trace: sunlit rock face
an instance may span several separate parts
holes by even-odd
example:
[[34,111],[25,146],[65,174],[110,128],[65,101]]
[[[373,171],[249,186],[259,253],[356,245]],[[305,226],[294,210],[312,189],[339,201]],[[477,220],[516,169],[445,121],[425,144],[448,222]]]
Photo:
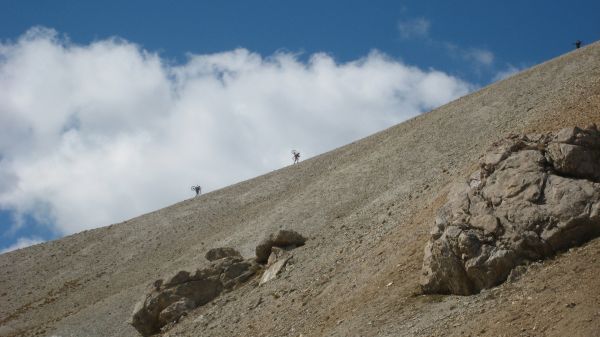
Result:
[[426,247],[421,280],[422,289],[426,293],[440,293],[468,295],[504,282],[514,267],[549,257],[560,251],[580,244],[600,235],[600,133],[594,124],[585,129],[570,128],[547,134],[513,135],[494,144],[481,160],[480,169],[472,174],[467,181],[457,184],[449,194],[447,203],[439,210]]

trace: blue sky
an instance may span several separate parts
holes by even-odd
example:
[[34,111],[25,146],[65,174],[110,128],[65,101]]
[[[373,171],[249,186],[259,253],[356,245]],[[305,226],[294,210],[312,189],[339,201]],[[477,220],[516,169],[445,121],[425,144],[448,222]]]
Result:
[[[493,71],[508,64],[517,66],[535,64],[568,51],[576,39],[591,42],[597,40],[600,30],[597,15],[600,5],[597,1],[457,1],[344,1],[342,6],[339,1],[232,1],[217,2],[197,1],[97,1],[4,1],[0,13],[1,39],[16,38],[35,25],[47,26],[67,35],[75,42],[84,43],[116,35],[156,52],[175,62],[182,60],[186,53],[212,53],[242,47],[266,55],[282,49],[307,54],[325,51],[341,61],[352,60],[363,56],[374,48],[413,65],[438,68],[484,84],[492,78]],[[495,57],[494,67],[475,75],[467,64],[444,49],[445,42],[463,49],[479,48],[491,51]],[[430,24],[427,36],[404,39],[398,33],[398,23],[420,18],[427,20]]]
[[[207,191],[289,164],[289,149],[299,148],[303,159],[383,129],[513,73],[572,50],[575,39],[588,44],[600,38],[599,1],[258,1],[208,2],[204,1],[0,1],[0,90],[0,142],[0,251],[120,221],[191,196],[188,185],[201,183]],[[187,126],[202,125],[202,135]]]

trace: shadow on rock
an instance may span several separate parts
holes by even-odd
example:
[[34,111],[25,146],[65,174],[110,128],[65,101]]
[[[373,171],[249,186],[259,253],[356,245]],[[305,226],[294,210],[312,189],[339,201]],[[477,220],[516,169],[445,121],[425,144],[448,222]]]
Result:
[[176,323],[191,310],[208,303],[225,291],[229,291],[246,282],[266,267],[260,282],[262,284],[275,278],[290,259],[292,254],[288,251],[304,244],[306,240],[303,236],[293,231],[281,230],[270,235],[256,247],[257,258],[243,259],[239,252],[232,248],[223,247],[209,250],[204,257],[211,262],[209,267],[191,272],[184,270],[178,272],[164,280],[160,279],[155,281],[152,286],[152,290],[137,303],[129,322],[142,336],[149,336],[159,333]]
[[600,133],[594,124],[585,129],[575,128],[564,129],[558,132],[540,135],[514,135],[494,144],[489,152],[485,154],[480,164],[481,169],[473,173],[468,181],[456,185],[448,195],[448,201],[438,212],[430,239],[426,246],[421,285],[424,293],[436,293],[470,295],[504,282],[514,267],[550,257],[560,251],[579,245],[600,235]]

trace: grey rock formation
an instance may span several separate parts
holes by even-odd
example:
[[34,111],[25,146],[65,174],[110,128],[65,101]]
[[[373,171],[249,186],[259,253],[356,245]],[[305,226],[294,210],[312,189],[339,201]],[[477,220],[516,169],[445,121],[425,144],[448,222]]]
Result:
[[241,254],[236,250],[232,248],[226,247],[218,247],[220,248],[215,248],[211,249],[207,252],[205,256],[207,260],[212,261],[227,257],[241,257]]
[[284,248],[288,250],[304,245],[306,240],[303,236],[296,232],[291,230],[279,230],[268,237],[262,240],[256,248],[256,261],[260,263],[266,263],[271,253],[272,247],[277,247]]
[[426,246],[421,285],[424,293],[448,293],[464,295],[476,293],[483,289],[493,287],[505,281],[514,267],[549,257],[560,251],[582,243],[600,235],[600,133],[594,124],[585,129],[576,128],[564,129],[556,133],[537,135],[511,136],[493,145],[491,150],[482,158],[480,170],[472,174],[467,182],[456,185],[448,195],[448,201],[438,212],[430,239]]
[[291,253],[284,249],[277,247],[272,247],[271,251],[272,250],[267,262],[266,269],[260,279],[259,286],[271,280],[276,278],[281,271],[292,257]]
[[190,299],[184,297],[168,306],[159,313],[158,320],[160,326],[164,326],[172,322],[176,322],[179,318],[195,307],[195,303]]
[[170,327],[189,311],[211,301],[225,291],[232,289],[248,280],[263,268],[257,262],[263,263],[269,261],[268,265],[269,269],[262,275],[261,284],[276,277],[280,271],[291,257],[287,251],[304,244],[306,239],[295,231],[281,230],[261,241],[256,248],[257,258],[244,260],[238,251],[232,248],[215,248],[208,251],[205,257],[212,263],[208,268],[198,270],[194,272],[183,270],[175,273],[164,280],[160,279],[152,283],[152,290],[137,303],[129,322],[142,336],[150,336]]
[[163,327],[178,320],[190,310],[207,303],[211,301],[224,291],[231,289],[246,281],[261,268],[253,259],[245,260],[239,256],[228,256],[212,262],[208,268],[196,270],[195,272],[185,271],[180,271],[164,280],[158,280],[153,283],[152,290],[136,305],[129,323],[143,336],[149,336],[160,332]]

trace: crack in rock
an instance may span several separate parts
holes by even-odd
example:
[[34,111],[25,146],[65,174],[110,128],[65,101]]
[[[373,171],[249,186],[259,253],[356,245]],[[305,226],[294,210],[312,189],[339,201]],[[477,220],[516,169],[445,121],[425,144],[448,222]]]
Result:
[[595,124],[583,129],[575,127],[545,134],[513,135],[493,144],[490,150],[482,158],[479,170],[473,173],[466,182],[455,185],[449,194],[447,203],[439,210],[425,250],[421,281],[423,293],[435,293],[469,295],[504,282],[515,267],[550,257],[560,251],[579,245],[600,235],[600,133]]

